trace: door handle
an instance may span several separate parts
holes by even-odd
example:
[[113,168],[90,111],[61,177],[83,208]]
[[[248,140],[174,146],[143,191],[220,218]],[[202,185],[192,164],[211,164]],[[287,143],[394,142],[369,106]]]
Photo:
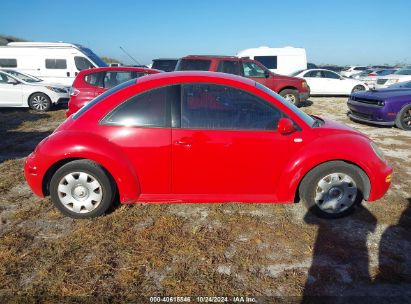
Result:
[[179,140],[175,141],[175,144],[178,145],[189,148],[192,146],[192,143],[184,140]]
[[66,73],[69,78],[70,76],[70,72],[68,72]]

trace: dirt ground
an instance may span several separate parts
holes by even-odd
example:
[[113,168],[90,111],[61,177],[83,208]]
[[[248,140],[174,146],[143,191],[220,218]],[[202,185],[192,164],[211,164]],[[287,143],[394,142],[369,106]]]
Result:
[[106,216],[90,220],[73,220],[62,216],[52,205],[51,200],[36,198],[25,183],[23,172],[24,159],[40,140],[52,132],[65,117],[63,109],[41,114],[25,110],[0,109],[0,297],[48,297],[86,299],[96,296],[109,301],[134,301],[142,296],[255,296],[263,303],[300,301],[311,296],[394,296],[389,302],[401,302],[404,296],[411,299],[411,165],[411,133],[394,128],[369,126],[352,122],[346,117],[346,98],[322,98],[310,98],[302,109],[307,112],[343,122],[368,135],[380,146],[395,169],[392,187],[384,198],[374,203],[365,203],[352,216],[337,220],[321,220],[307,213],[303,205],[255,204],[143,204],[129,206],[120,206]]

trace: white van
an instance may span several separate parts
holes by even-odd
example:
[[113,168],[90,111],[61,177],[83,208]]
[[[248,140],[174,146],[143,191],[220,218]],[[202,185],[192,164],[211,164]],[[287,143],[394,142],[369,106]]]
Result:
[[108,66],[107,64],[89,49],[80,45],[60,42],[55,43],[43,42],[12,42],[5,46],[0,47],[0,68],[14,69],[40,78],[46,82],[59,83],[67,86],[71,86],[78,72],[85,69]]
[[273,72],[278,74],[289,75],[297,71],[307,69],[307,63],[306,50],[303,48],[296,48],[288,46],[281,48],[274,48],[263,46],[256,48],[251,48],[241,51],[236,55],[239,57],[248,57],[252,59],[256,60],[260,62],[266,67]]

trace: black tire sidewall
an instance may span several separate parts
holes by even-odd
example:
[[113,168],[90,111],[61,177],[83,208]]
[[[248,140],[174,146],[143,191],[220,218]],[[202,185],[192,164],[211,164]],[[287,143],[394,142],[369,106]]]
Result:
[[[40,112],[45,112],[49,110],[50,110],[51,106],[51,100],[49,96],[44,93],[38,92],[40,93],[35,93],[30,96],[29,101],[29,108],[35,111]],[[48,103],[48,107],[47,105],[46,109],[42,110],[35,109],[32,104],[34,97],[36,97],[37,96],[43,96],[47,99]]]
[[[337,161],[339,162],[334,162],[326,163],[317,167],[312,170],[304,177],[301,186],[300,196],[308,210],[316,213],[319,217],[326,218],[339,218],[344,217],[352,213],[358,205],[362,202],[363,198],[364,184],[361,176],[360,169],[353,165]],[[316,188],[317,185],[320,180],[331,173],[343,173],[349,175],[354,181],[359,190],[354,204],[342,212],[338,213],[328,213],[320,209],[316,204],[314,200]]]
[[[50,186],[50,195],[53,203],[63,214],[72,218],[80,219],[85,218],[93,218],[104,214],[111,206],[115,195],[115,189],[112,182],[109,177],[100,166],[93,162],[85,160],[81,160],[68,163],[57,170],[51,179]],[[102,200],[97,208],[88,213],[75,213],[66,208],[61,202],[58,195],[58,185],[62,178],[71,172],[84,172],[94,177],[100,184],[102,188]]]
[[399,128],[403,130],[410,131],[411,131],[411,127],[405,127],[402,121],[402,117],[406,111],[407,111],[411,109],[411,104],[403,107],[398,113],[395,121],[395,125]]

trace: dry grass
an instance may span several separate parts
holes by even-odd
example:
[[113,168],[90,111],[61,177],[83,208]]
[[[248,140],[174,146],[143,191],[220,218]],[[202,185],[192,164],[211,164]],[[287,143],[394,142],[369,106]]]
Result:
[[366,204],[351,217],[334,221],[320,220],[308,214],[300,204],[290,206],[270,204],[149,204],[120,207],[110,214],[96,219],[77,221],[62,217],[47,199],[36,198],[25,183],[22,169],[24,157],[31,152],[35,145],[64,119],[64,110],[40,114],[22,110],[0,110],[0,173],[0,295],[70,296],[74,297],[101,296],[112,301],[131,301],[139,296],[168,295],[172,296],[203,295],[299,296],[308,295],[410,295],[411,259],[408,255],[411,248],[410,226],[411,222],[411,186],[409,182],[411,172],[408,166],[411,144],[411,134],[393,128],[378,128],[352,123],[345,116],[345,98],[312,98],[313,104],[303,110],[347,123],[372,137],[385,151],[389,160],[395,167],[393,186],[384,199],[372,204]]

